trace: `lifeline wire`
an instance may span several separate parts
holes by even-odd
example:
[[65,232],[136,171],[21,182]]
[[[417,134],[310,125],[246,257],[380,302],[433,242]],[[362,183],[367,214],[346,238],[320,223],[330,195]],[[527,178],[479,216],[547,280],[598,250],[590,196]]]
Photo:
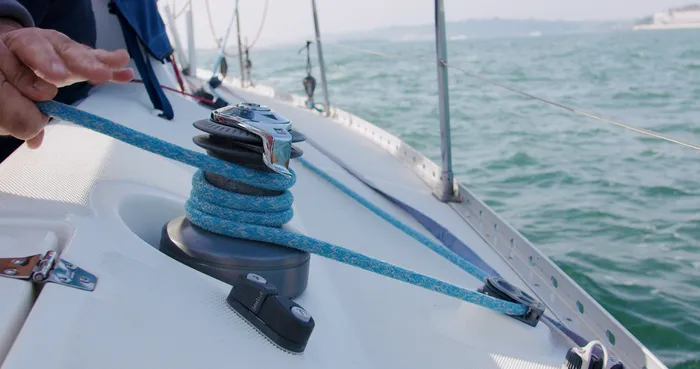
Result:
[[[267,14],[268,12],[269,0],[265,0],[263,12],[261,19],[261,22],[256,33],[256,35],[250,46],[246,45],[249,52],[258,41],[266,22]],[[205,0],[205,6],[209,22],[210,31],[213,37],[216,44],[220,49],[222,40],[217,37],[213,24],[212,16],[210,7],[209,0]],[[239,53],[230,54],[224,51],[224,55],[228,57],[237,57]]]
[[[193,178],[193,194],[184,207],[191,222],[210,231],[223,235],[278,244],[294,248],[367,270],[393,279],[405,282],[472,303],[509,315],[524,315],[528,310],[525,305],[501,300],[473,291],[409,270],[391,264],[336,245],[282,229],[253,223],[243,223],[224,213],[229,212],[251,212],[249,202],[233,198],[236,194],[219,189],[205,181],[198,186],[196,182],[201,179],[203,171],[209,171],[234,180],[263,188],[283,191],[283,195],[273,199],[274,204],[262,205],[270,208],[252,215],[267,219],[266,213],[284,213],[287,206],[276,201],[285,202],[291,207],[289,188],[295,184],[295,175],[293,170],[291,179],[274,173],[256,171],[217,159],[199,152],[193,151],[134,130],[104,118],[58,102],[51,101],[37,103],[38,108],[46,115],[76,124],[109,136],[136,147],[201,169]],[[355,198],[360,196],[348,188],[339,188],[345,193]],[[224,209],[211,210],[206,203],[209,203]],[[317,169],[319,174],[323,173],[326,180],[333,178]],[[197,206],[196,201],[206,202],[202,207]],[[276,214],[283,219],[286,214]]]
[[[613,124],[626,129],[645,135],[660,139],[700,151],[700,145],[695,144],[683,141],[679,139],[653,131],[633,126],[613,119],[607,118],[576,108],[572,107],[529,93],[516,88],[470,72],[458,66],[447,63],[443,61],[442,63],[447,67],[459,71],[468,76],[521,95],[568,111],[577,114],[603,122]],[[352,50],[371,55],[394,59],[406,59],[408,58],[399,55],[386,53],[339,44],[332,44],[332,45]],[[422,58],[418,57],[409,57],[408,59],[414,59],[425,62],[435,62],[435,59]]]
[[187,8],[191,8],[191,4],[192,0],[188,0],[176,14],[173,8],[173,19],[177,19],[180,15],[182,15]]

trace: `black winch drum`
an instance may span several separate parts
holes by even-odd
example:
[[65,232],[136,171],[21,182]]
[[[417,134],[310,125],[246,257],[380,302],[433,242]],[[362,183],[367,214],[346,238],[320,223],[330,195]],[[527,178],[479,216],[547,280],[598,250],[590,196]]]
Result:
[[310,261],[310,254],[293,248],[268,243],[222,236],[203,229],[192,224],[183,216],[172,220],[163,227],[160,245],[160,251],[186,265],[219,280],[232,285],[238,277],[250,273],[258,274],[276,286],[280,294],[292,298],[299,296],[307,287]]

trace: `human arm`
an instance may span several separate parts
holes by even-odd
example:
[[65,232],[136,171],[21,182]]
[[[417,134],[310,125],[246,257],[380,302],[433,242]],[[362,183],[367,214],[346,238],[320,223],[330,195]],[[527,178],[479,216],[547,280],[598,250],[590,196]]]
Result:
[[31,18],[21,5],[13,0],[0,0],[0,97],[0,134],[13,136],[26,141],[30,148],[39,147],[43,137],[43,128],[49,120],[35,107],[34,102],[54,99],[58,88],[82,81],[88,81],[93,84],[101,84],[107,82],[129,82],[133,77],[133,71],[129,68],[124,68],[130,59],[126,50],[110,51],[94,49],[74,41],[63,34],[53,30],[36,28]]

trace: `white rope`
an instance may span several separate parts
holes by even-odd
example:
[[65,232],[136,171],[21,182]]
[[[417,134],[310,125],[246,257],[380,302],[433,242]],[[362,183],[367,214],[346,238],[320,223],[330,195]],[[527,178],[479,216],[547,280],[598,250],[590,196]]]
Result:
[[[623,128],[642,134],[677,144],[700,151],[700,145],[686,142],[676,138],[653,131],[633,126],[613,119],[607,118],[576,108],[572,107],[532,94],[490,79],[467,71],[460,67],[448,63],[444,63],[447,67],[461,72],[468,76],[524,96],[558,107],[576,114],[582,115],[596,120],[616,125]],[[400,55],[383,53],[378,51],[368,50],[352,46],[339,44],[330,44],[335,46],[360,52],[371,55],[394,59],[413,59],[421,61],[426,61],[435,62],[435,59],[413,57],[409,58]]]

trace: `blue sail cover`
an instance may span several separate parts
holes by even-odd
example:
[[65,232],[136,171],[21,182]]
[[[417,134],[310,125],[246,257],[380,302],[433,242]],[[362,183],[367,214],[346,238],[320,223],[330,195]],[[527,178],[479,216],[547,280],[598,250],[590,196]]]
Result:
[[128,52],[135,62],[154,107],[162,111],[161,116],[169,120],[173,118],[174,114],[171,106],[155,75],[148,55],[143,55],[142,49],[139,44],[143,45],[147,53],[163,63],[171,56],[174,50],[168,38],[165,27],[157,7],[157,0],[113,0],[110,4],[111,11],[118,16],[124,36]]
[[113,0],[116,7],[136,34],[139,40],[153,57],[162,62],[166,60],[174,51],[168,38],[165,26],[159,13],[157,6],[157,0]]

